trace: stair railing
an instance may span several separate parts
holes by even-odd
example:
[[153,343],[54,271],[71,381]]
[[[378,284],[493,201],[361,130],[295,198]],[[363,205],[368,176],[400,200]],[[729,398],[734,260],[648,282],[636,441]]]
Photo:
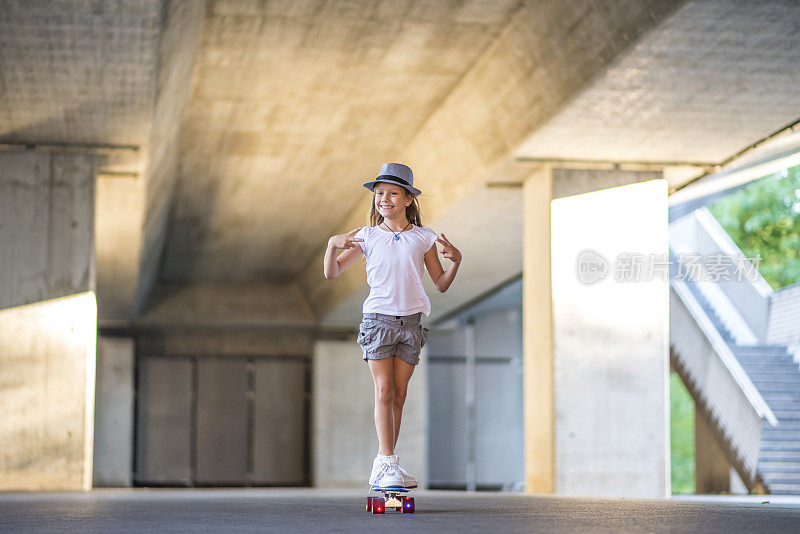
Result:
[[[770,300],[772,293],[772,289],[748,259],[743,259],[743,263],[748,273],[739,280],[735,278],[730,280],[720,279],[716,283],[725,294],[762,344],[767,342],[767,334],[770,311]],[[734,258],[744,258],[744,254],[725,231],[705,206],[696,210],[693,214],[697,222],[696,242],[694,246],[697,252],[705,256],[719,254]]]
[[677,279],[672,279],[670,285],[670,341],[681,375],[695,398],[709,414],[713,425],[719,432],[730,461],[746,485],[752,490],[760,481],[757,471],[758,457],[763,421],[767,421],[773,427],[779,423],[773,413],[685,283]]
[[766,337],[767,344],[789,345],[800,346],[800,283],[773,290],[770,296],[769,315]]

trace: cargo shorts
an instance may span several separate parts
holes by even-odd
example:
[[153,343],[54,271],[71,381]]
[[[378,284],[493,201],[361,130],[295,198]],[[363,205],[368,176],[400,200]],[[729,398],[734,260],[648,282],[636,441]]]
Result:
[[362,321],[359,326],[357,341],[362,348],[363,360],[388,358],[395,355],[410,364],[415,365],[419,364],[419,356],[427,335],[428,329],[422,326],[421,321],[422,311],[411,315],[402,316],[388,315],[377,313],[364,313]]

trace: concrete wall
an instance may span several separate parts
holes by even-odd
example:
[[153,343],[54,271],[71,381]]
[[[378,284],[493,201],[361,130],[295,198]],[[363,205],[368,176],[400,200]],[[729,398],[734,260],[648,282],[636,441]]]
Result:
[[132,481],[134,378],[134,344],[132,338],[119,338],[99,337],[97,345],[97,359],[95,416],[93,486],[130,486]]
[[91,156],[26,152],[0,152],[0,309],[43,300],[94,289],[93,237],[94,165]]
[[[666,498],[670,492],[668,383],[669,369],[668,346],[668,277],[655,277],[649,281],[616,281],[615,261],[618,254],[666,254],[668,245],[667,216],[667,185],[665,179],[645,182],[554,200],[551,205],[552,225],[552,289],[553,293],[556,492],[560,494],[615,497]],[[578,256],[585,249],[594,249],[608,260],[608,273],[593,283],[579,279],[577,268],[588,261],[603,262],[595,257]]]
[[[312,442],[312,477],[314,486],[338,486],[365,487],[368,483],[373,460],[379,450],[374,420],[374,386],[368,363],[362,359],[360,348],[354,338],[346,341],[319,341],[315,342],[312,376],[313,411]],[[418,479],[420,488],[427,485],[427,373],[426,358],[427,347],[422,348],[421,362],[415,369],[410,381],[395,453],[399,456],[401,466],[411,475]]]
[[96,311],[94,288],[93,237],[94,163],[90,156],[28,152],[20,153],[0,153],[0,310],[0,333],[0,405],[3,415],[0,422],[0,489],[87,489],[91,487]]
[[617,170],[556,168],[552,170],[553,178],[553,186],[552,197],[556,199],[625,185],[659,179],[663,177],[662,171],[629,171]]
[[147,331],[137,337],[137,354],[176,355],[192,356],[197,355],[243,355],[264,356],[309,355],[312,351],[313,339],[307,330],[287,327],[271,328],[214,328],[206,325],[195,328],[168,328],[163,331]]
[[78,490],[91,488],[93,427],[96,303],[93,292],[88,292],[9,309],[0,311],[0,400],[1,413],[0,424],[0,489],[49,490],[61,489]]
[[[218,304],[221,314],[215,321],[201,314],[185,324],[170,324],[168,312],[151,326],[136,331],[136,422],[134,483],[167,484],[302,485],[310,482],[310,438],[306,432],[311,425],[310,394],[306,390],[306,378],[310,374],[313,332],[302,325],[268,324],[269,313],[259,325],[230,326],[237,318],[223,298]],[[202,291],[199,300],[189,299],[200,309],[207,311],[213,297]],[[176,305],[174,321],[186,318],[185,308]],[[257,290],[251,304],[259,298]],[[243,297],[240,291],[233,299]]]
[[[506,490],[519,490],[524,484],[524,465],[522,351],[522,280],[517,281],[453,317],[453,329],[431,329],[427,346],[429,357],[429,429],[430,484],[442,488],[464,487],[481,489],[501,487]],[[476,360],[475,369],[474,394],[469,393],[471,387],[467,385],[467,361],[471,344],[474,348]],[[469,319],[473,319],[472,328],[466,327]]]

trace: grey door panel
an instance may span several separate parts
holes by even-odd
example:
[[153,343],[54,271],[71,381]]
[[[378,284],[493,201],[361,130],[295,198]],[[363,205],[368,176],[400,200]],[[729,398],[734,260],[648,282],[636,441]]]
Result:
[[198,379],[196,444],[197,456],[197,466],[196,479],[197,484],[243,484],[247,481],[248,463],[248,403],[247,399],[248,383],[247,361],[241,358],[227,358],[222,357],[197,359]]
[[192,383],[192,363],[190,359],[145,357],[138,360],[138,367],[136,473],[136,480],[140,482],[187,485],[191,482],[191,450],[192,416],[191,397]]
[[281,360],[260,360],[255,364],[255,406],[254,429],[254,483],[259,484],[302,484],[304,476],[305,429],[305,375],[306,365],[304,361]]

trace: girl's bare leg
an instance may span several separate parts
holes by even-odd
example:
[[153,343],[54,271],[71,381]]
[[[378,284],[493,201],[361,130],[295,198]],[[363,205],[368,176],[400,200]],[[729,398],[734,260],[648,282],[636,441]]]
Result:
[[394,386],[394,391],[393,412],[394,420],[393,451],[399,435],[403,408],[407,393],[407,387],[415,366],[406,362],[400,358],[396,356],[392,358],[394,370],[393,374]]
[[379,445],[379,453],[386,455],[394,455],[394,443],[396,435],[394,428],[393,406],[395,397],[395,390],[393,372],[393,357],[381,359],[367,359],[374,380],[375,392],[375,405],[374,416]]

